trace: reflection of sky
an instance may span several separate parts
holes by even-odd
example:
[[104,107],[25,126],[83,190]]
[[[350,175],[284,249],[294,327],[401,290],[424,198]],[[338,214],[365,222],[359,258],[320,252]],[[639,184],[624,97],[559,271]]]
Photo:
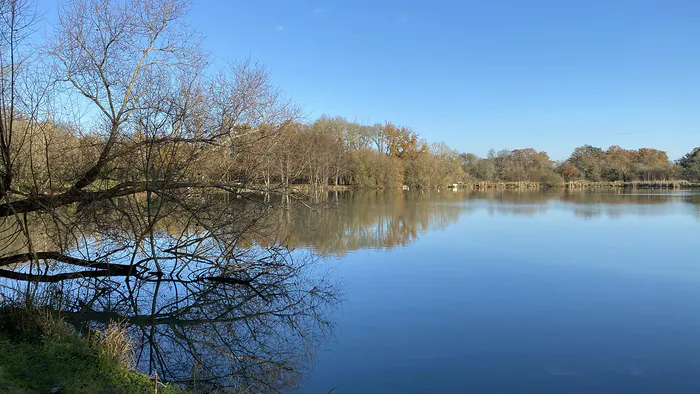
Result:
[[700,261],[697,257],[700,228],[697,205],[691,205],[679,194],[658,204],[596,204],[563,202],[556,199],[522,210],[528,204],[474,200],[459,202],[468,206],[456,222],[442,229],[425,232],[411,245],[387,253],[364,250],[330,262],[344,287],[347,301],[335,320],[337,341],[320,354],[316,369],[301,392],[326,392],[339,385],[333,393],[464,393],[700,393]]
[[489,216],[546,216],[553,217],[559,212],[582,220],[615,219],[627,216],[667,216],[672,215],[689,216],[700,220],[700,194],[696,191],[647,191],[643,192],[579,191],[550,190],[543,192],[480,192],[422,193],[412,192],[398,196],[394,193],[358,192],[348,195],[340,195],[339,206],[320,215],[308,213],[305,207],[293,217],[303,218],[300,222],[290,226],[294,238],[291,247],[309,247],[317,251],[341,256],[346,253],[362,249],[389,249],[408,245],[431,231],[442,230],[455,223],[464,215],[477,215],[481,212],[487,212]]
[[[475,210],[485,209],[492,215],[531,215],[546,214],[551,211],[557,211],[568,212],[585,219],[603,216],[612,217],[620,217],[626,215],[646,216],[663,215],[694,215],[700,207],[700,205],[689,204],[685,195],[679,195],[672,198],[666,196],[652,204],[636,203],[625,203],[624,197],[620,197],[619,201],[615,204],[605,203],[579,203],[554,199],[549,200],[545,203],[533,204],[521,204],[499,201],[475,200],[466,202]],[[654,201],[658,195],[650,195]]]

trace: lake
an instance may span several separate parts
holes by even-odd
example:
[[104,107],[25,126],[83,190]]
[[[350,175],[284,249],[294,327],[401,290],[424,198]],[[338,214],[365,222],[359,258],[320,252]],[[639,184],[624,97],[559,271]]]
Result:
[[[74,263],[18,264],[0,283],[0,297],[15,305],[29,301],[59,313],[63,320],[85,334],[117,320],[131,339],[135,364],[142,373],[208,393],[223,388],[253,393],[589,393],[700,393],[700,272],[698,239],[700,235],[700,191],[470,191],[420,191],[358,191],[319,193],[310,200],[259,194],[211,196],[195,224],[187,211],[166,215],[147,240],[148,248],[141,247],[134,223],[115,220],[78,221],[82,242],[39,232],[45,227],[30,222],[27,230],[52,249],[61,247]],[[27,246],[20,239],[6,244],[6,253],[15,254]]]
[[312,372],[301,381],[301,393],[490,393],[700,393],[700,193],[687,191],[497,192],[442,191],[328,193],[331,209],[297,216],[289,243],[326,254],[323,264],[340,285],[343,301],[330,317],[334,325],[332,338],[319,346]]

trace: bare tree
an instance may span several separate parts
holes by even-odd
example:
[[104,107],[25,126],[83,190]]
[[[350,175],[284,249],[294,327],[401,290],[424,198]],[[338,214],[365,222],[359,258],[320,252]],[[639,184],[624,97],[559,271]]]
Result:
[[[20,115],[12,112],[18,99],[16,67],[10,67],[3,84],[2,143],[2,195],[4,200],[0,205],[0,217],[13,217],[22,223],[22,216],[31,213],[48,214],[47,220],[69,232],[76,230],[91,205],[121,205],[120,212],[131,225],[136,241],[153,234],[159,222],[175,209],[190,209],[194,222],[201,222],[197,216],[208,204],[198,205],[190,200],[240,190],[229,176],[240,154],[251,146],[262,147],[290,123],[299,113],[269,81],[269,75],[263,67],[252,62],[234,63],[212,81],[201,74],[208,60],[200,49],[198,35],[182,21],[189,4],[183,0],[77,0],[67,4],[60,14],[56,32],[44,49],[57,90],[50,92],[59,100],[69,100],[85,115],[76,123],[68,123],[59,116],[39,119],[41,104],[35,104]],[[2,9],[8,34],[27,28],[29,19],[18,17],[29,8],[16,8],[17,2],[5,2]],[[31,248],[29,252],[7,257],[14,262],[48,260],[75,263],[64,251],[49,250],[50,254]],[[30,152],[14,143],[19,135],[17,124],[43,130],[41,143],[28,144]],[[2,54],[2,62],[13,64],[22,36],[16,35],[6,39],[11,45]],[[32,243],[24,223],[26,243]],[[71,207],[77,205],[80,215],[74,215]],[[88,266],[95,267],[99,264],[91,259]],[[30,166],[16,164],[25,159]],[[31,169],[21,173],[16,170],[26,167]],[[82,237],[74,234],[73,244]],[[12,188],[17,184],[30,187]],[[15,179],[19,173],[26,179]]]
[[[270,82],[268,71],[253,62],[233,63],[213,79],[203,74],[208,59],[200,49],[198,34],[184,23],[189,3],[183,0],[74,0],[61,9],[56,30],[41,52],[42,58],[28,62],[27,36],[31,33],[32,9],[27,2],[0,0],[0,217],[5,219],[0,225],[0,275],[9,285],[27,284],[19,294],[33,304],[49,303],[67,314],[101,313],[109,318],[123,319],[152,340],[148,368],[178,381],[188,377],[163,361],[163,341],[195,350],[188,359],[205,367],[207,355],[223,351],[233,368],[210,373],[213,382],[218,375],[247,376],[249,371],[281,371],[293,377],[296,368],[282,368],[293,354],[247,352],[243,343],[223,342],[221,338],[196,338],[202,324],[227,323],[224,329],[245,339],[283,338],[274,330],[292,327],[289,340],[308,337],[304,326],[295,326],[294,315],[321,322],[318,297],[327,295],[318,282],[304,282],[300,277],[303,266],[279,240],[254,247],[249,238],[267,229],[258,225],[271,204],[246,191],[257,187],[234,175],[235,168],[254,168],[259,163],[263,174],[276,166],[274,154],[284,142],[284,133],[300,113]],[[162,304],[164,287],[173,301]],[[142,303],[146,294],[153,294],[151,306]],[[166,314],[183,324],[169,325]],[[36,294],[54,294],[40,302]],[[143,325],[143,316],[151,316],[149,324]]]

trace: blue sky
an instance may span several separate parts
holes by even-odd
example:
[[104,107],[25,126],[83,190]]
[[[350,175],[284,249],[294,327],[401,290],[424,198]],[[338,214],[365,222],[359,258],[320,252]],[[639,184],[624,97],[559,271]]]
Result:
[[[673,160],[700,143],[700,1],[598,0],[381,1],[305,1],[277,0],[235,1],[194,0],[190,20],[205,37],[205,46],[214,56],[214,66],[223,65],[227,59],[249,57],[267,64],[275,82],[304,108],[310,119],[325,114],[344,116],[351,120],[374,123],[387,120],[411,127],[431,142],[444,141],[457,150],[484,155],[491,149],[531,147],[548,152],[553,159],[565,159],[576,146],[588,143],[604,147],[615,144],[628,148],[651,147],[667,150]],[[46,5],[57,4],[56,0],[40,0]]]

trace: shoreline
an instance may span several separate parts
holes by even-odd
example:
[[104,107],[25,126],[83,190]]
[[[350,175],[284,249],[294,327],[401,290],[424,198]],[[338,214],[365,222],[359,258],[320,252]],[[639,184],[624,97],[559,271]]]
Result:
[[[412,189],[429,190],[453,189],[460,190],[533,190],[556,189],[582,190],[591,189],[649,189],[672,190],[689,190],[700,189],[700,182],[691,182],[680,180],[671,180],[667,181],[636,181],[626,182],[616,181],[612,182],[604,181],[597,182],[589,181],[574,181],[557,183],[522,181],[485,181],[465,182],[442,186],[435,186],[428,188],[414,188]],[[382,190],[412,190],[407,186],[400,187],[392,186],[378,186],[374,187],[345,185],[339,186],[330,185],[319,187],[315,190],[332,191]],[[293,190],[309,191],[316,189],[308,184],[296,184],[288,187]]]

